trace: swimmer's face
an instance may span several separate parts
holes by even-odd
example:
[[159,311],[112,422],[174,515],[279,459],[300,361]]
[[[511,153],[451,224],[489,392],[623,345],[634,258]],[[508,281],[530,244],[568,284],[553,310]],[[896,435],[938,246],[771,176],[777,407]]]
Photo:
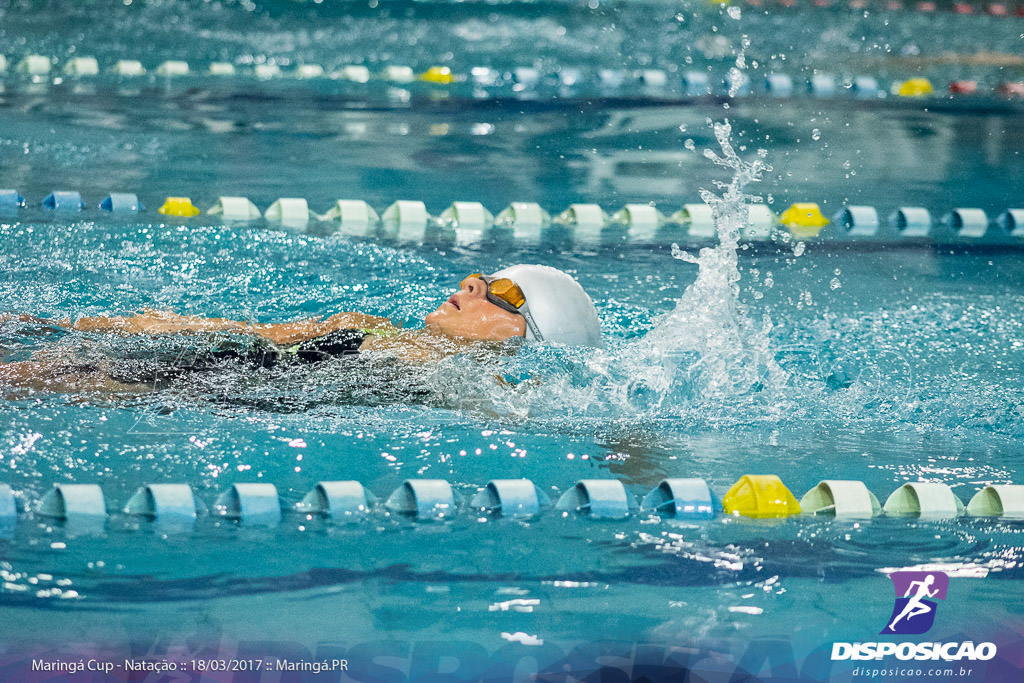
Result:
[[502,340],[517,336],[521,337],[525,336],[526,322],[523,316],[503,309],[489,301],[486,296],[487,285],[482,279],[470,277],[463,281],[461,288],[436,310],[426,316],[425,325],[431,331],[449,336],[480,340]]

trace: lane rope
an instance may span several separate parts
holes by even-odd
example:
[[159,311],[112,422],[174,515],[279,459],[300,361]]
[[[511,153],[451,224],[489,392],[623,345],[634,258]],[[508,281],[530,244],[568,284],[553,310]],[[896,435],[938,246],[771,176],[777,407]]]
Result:
[[[237,482],[220,493],[210,508],[184,483],[158,483],[141,486],[121,509],[120,514],[160,521],[194,522],[205,515],[251,523],[278,524],[288,515],[321,517],[336,521],[391,515],[420,521],[449,520],[461,515],[501,517],[534,517],[544,514],[614,520],[656,517],[705,521],[724,517],[779,518],[799,516],[844,519],[869,519],[882,516],[944,520],[967,516],[1024,519],[1024,484],[991,484],[977,491],[966,506],[945,483],[909,482],[895,489],[882,504],[863,482],[854,480],[823,480],[806,492],[799,502],[778,476],[773,474],[745,474],[720,497],[700,478],[667,478],[638,500],[618,479],[586,479],[578,481],[554,500],[528,479],[494,479],[466,498],[445,479],[408,479],[382,501],[357,481],[319,481],[298,504],[285,508],[274,483]],[[37,501],[29,501],[6,484],[0,484],[0,529],[27,518],[101,522],[110,516],[107,500],[99,484],[57,484]]]
[[951,78],[944,87],[936,87],[928,78],[916,77],[893,81],[887,89],[878,77],[862,74],[843,78],[827,73],[815,73],[804,81],[783,72],[769,72],[754,79],[747,73],[692,69],[677,73],[655,68],[633,70],[600,68],[596,70],[565,65],[551,71],[519,66],[503,70],[480,66],[461,74],[442,64],[417,68],[392,63],[373,73],[364,65],[351,64],[330,70],[318,64],[305,63],[286,69],[274,63],[238,66],[231,62],[211,62],[195,68],[185,60],[169,60],[147,67],[137,59],[120,59],[103,68],[95,57],[75,56],[62,63],[58,58],[39,54],[28,54],[10,62],[0,54],[0,78],[13,67],[15,78],[27,79],[33,84],[73,82],[84,83],[112,77],[117,83],[126,84],[146,78],[163,82],[186,79],[233,79],[244,84],[287,80],[336,82],[353,86],[422,87],[433,89],[467,89],[474,97],[491,96],[531,97],[542,91],[563,94],[599,92],[642,96],[699,98],[704,97],[738,98],[756,96],[779,98],[801,97],[878,100],[890,97],[927,103],[940,98],[964,101],[1024,98],[1024,81],[1002,81],[993,85],[980,84],[977,80]]
[[[364,200],[338,199],[322,214],[310,209],[307,199],[298,197],[278,198],[264,212],[245,196],[221,196],[204,214],[228,225],[261,224],[299,230],[316,230],[324,226],[353,238],[386,240],[404,243],[469,245],[505,241],[529,243],[571,242],[581,246],[621,243],[657,243],[671,237],[708,241],[716,236],[711,207],[702,203],[687,203],[677,210],[663,211],[652,203],[631,203],[611,212],[594,203],[573,203],[555,215],[533,202],[513,202],[495,215],[479,202],[457,201],[436,216],[429,213],[423,200],[398,200],[379,213]],[[960,206],[941,212],[918,206],[897,207],[886,215],[870,205],[844,205],[827,218],[817,202],[796,202],[778,215],[764,204],[749,204],[747,223],[742,236],[749,241],[771,240],[780,231],[799,240],[899,241],[912,239],[944,243],[1024,245],[1024,208],[1010,208],[990,214],[978,207]],[[78,191],[55,191],[45,197],[34,214],[18,190],[0,188],[0,218],[67,217],[89,214],[90,210]],[[135,193],[111,193],[99,203],[100,215],[142,216],[148,211]],[[201,222],[203,213],[188,196],[168,196],[156,211],[164,220]]]

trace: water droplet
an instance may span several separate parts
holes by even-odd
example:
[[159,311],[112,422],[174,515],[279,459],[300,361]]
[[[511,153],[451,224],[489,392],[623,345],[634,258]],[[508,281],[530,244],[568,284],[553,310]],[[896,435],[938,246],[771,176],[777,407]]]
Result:
[[689,138],[684,141],[684,146],[687,150],[694,151],[695,149],[695,143],[693,139]]
[[835,290],[841,288],[842,284],[839,278],[832,278],[830,282],[830,289]]
[[797,257],[801,256],[804,252],[806,248],[806,243],[802,241],[795,243],[793,250],[793,254]]
[[817,141],[821,139],[821,133],[819,129],[816,128],[812,130],[811,136],[814,141]]
[[739,20],[741,17],[741,8],[737,6],[731,6],[727,8],[727,13],[729,17],[735,20]]

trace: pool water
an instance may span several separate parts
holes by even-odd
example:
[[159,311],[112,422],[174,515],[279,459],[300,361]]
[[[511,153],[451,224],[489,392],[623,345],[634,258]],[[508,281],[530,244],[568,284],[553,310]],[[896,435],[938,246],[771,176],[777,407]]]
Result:
[[[223,195],[246,195],[263,209],[279,197],[305,197],[318,213],[340,198],[362,198],[380,211],[396,199],[421,199],[435,216],[455,200],[478,200],[495,213],[513,201],[535,201],[554,214],[575,202],[596,202],[610,212],[628,202],[654,202],[666,215],[733,176],[702,153],[722,153],[710,122],[728,119],[740,157],[772,167],[746,187],[778,213],[795,201],[817,201],[828,216],[845,204],[928,207],[937,215],[957,206],[979,206],[991,216],[1021,204],[1024,132],[1019,102],[986,98],[928,102],[684,97],[678,92],[452,91],[237,77],[54,82],[8,73],[0,98],[0,187],[17,187],[30,206],[0,218],[2,310],[56,317],[130,313],[148,307],[248,320],[281,321],[356,309],[416,327],[466,275],[521,262],[543,262],[572,272],[595,300],[608,347],[602,352],[531,345],[451,358],[435,366],[405,367],[374,357],[340,359],[290,372],[230,367],[127,399],[44,394],[10,396],[1,406],[0,475],[31,509],[55,483],[99,483],[113,514],[100,526],[57,522],[29,511],[0,536],[0,676],[22,676],[29,653],[44,651],[161,657],[274,656],[310,660],[347,656],[354,673],[331,672],[325,680],[477,680],[497,661],[533,662],[492,671],[494,679],[526,678],[531,666],[564,676],[604,666],[639,679],[642,644],[670,649],[695,676],[763,675],[766,679],[850,680],[852,663],[828,661],[832,642],[875,640],[892,608],[892,584],[881,570],[934,565],[954,577],[929,640],[997,641],[1001,653],[984,680],[1011,680],[1021,633],[1022,525],[1014,519],[808,518],[679,522],[641,513],[624,520],[598,520],[552,510],[531,519],[494,519],[464,507],[446,521],[418,522],[380,510],[357,523],[335,523],[294,509],[319,480],[358,480],[382,501],[409,478],[446,479],[465,503],[491,479],[528,477],[553,501],[582,479],[617,479],[638,499],[668,477],[702,477],[719,498],[743,474],[774,473],[799,498],[822,479],[860,479],[881,501],[906,482],[944,482],[965,503],[986,484],[1024,483],[1024,262],[1015,240],[902,239],[891,229],[867,243],[845,241],[833,225],[805,243],[779,229],[773,239],[720,246],[674,233],[654,243],[577,246],[558,240],[461,246],[404,244],[345,236],[318,220],[307,231],[155,214],[165,196],[189,196],[204,210]],[[605,68],[730,67],[745,34],[747,58],[806,75],[828,63],[837,73],[1011,80],[1021,69],[928,60],[942,51],[1020,53],[1019,19],[839,9],[744,10],[739,20],[717,7],[663,3],[262,3],[134,2],[119,6],[25,2],[0,6],[0,35],[14,52],[201,62],[418,64]],[[244,524],[210,514],[183,528],[120,513],[140,485],[187,482],[208,508],[234,482],[273,482],[286,512],[278,525]],[[191,341],[111,338],[6,321],[0,327],[6,361],[44,349],[108,355],[173,353]],[[100,213],[97,203],[111,191],[136,191],[148,210],[129,216]],[[38,203],[54,189],[78,189],[89,206],[79,214],[45,211]],[[267,673],[232,680],[305,680]]]

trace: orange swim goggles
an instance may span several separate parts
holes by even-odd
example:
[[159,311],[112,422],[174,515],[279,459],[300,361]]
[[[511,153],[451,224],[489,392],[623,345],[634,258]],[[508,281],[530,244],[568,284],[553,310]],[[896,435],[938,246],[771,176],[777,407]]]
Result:
[[460,282],[460,288],[465,286],[466,279],[480,279],[487,285],[486,294],[488,301],[502,309],[523,316],[533,336],[539,341],[544,341],[540,333],[526,303],[526,298],[521,288],[515,282],[508,278],[495,278],[479,273],[469,275]]

